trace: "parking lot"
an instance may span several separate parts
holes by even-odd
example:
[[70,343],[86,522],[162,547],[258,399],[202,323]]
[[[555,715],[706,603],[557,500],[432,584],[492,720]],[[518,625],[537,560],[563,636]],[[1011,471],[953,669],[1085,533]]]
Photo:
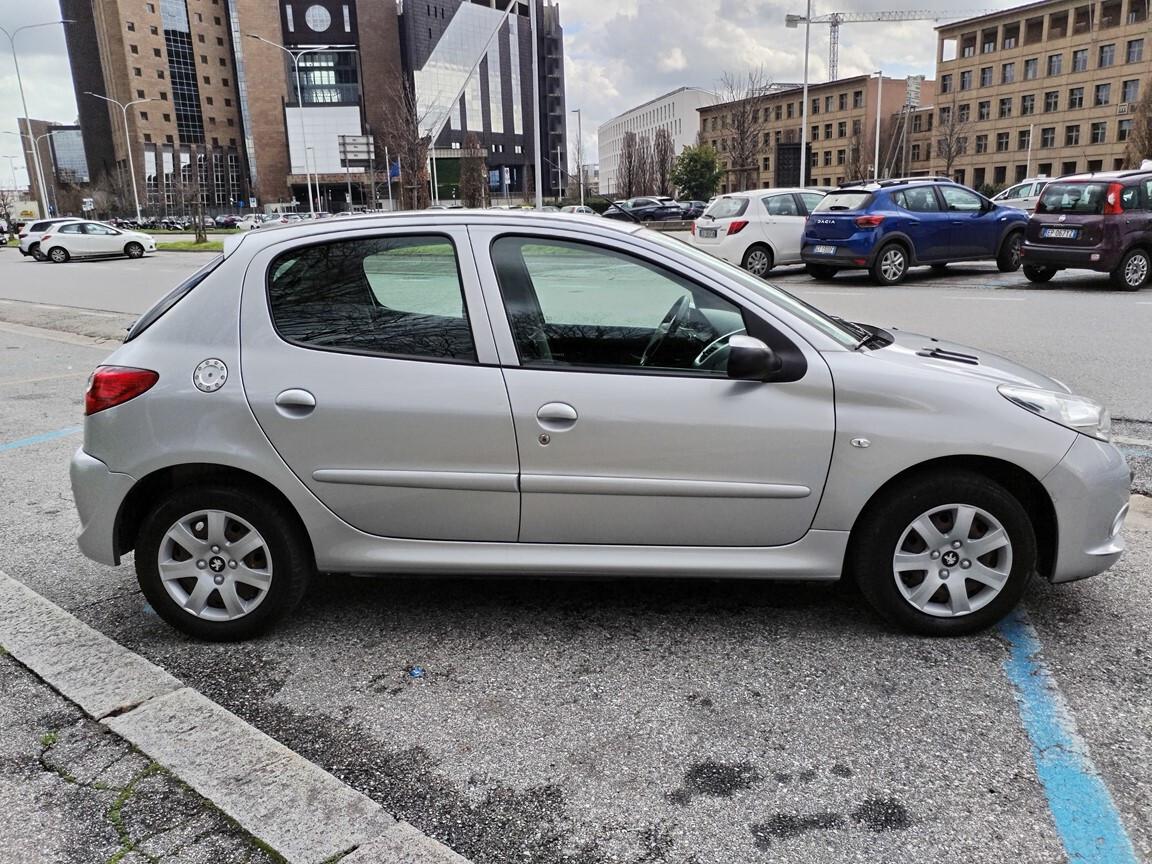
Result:
[[[1032,584],[1021,615],[996,631],[956,640],[920,640],[885,627],[852,591],[839,587],[691,580],[462,579],[321,576],[296,614],[267,637],[233,646],[196,643],[167,628],[143,602],[129,562],[114,570],[82,558],[71,537],[77,524],[67,478],[67,459],[78,444],[84,379],[112,348],[93,337],[111,336],[207,257],[173,252],[142,260],[38,265],[5,249],[0,256],[0,569],[152,661],[474,861],[707,864],[738,861],[939,862],[1068,860],[1068,798],[1117,818],[1103,833],[1123,861],[1152,859],[1152,619],[1147,581],[1152,562],[1152,508],[1139,507],[1127,531],[1131,551],[1111,573],[1074,585]],[[973,264],[937,274],[919,270],[901,287],[879,289],[853,273],[819,284],[794,267],[771,279],[836,315],[974,344],[1042,369],[1113,408],[1119,440],[1136,472],[1134,491],[1152,494],[1152,293],[1115,293],[1102,276],[1063,272],[1044,290],[1027,288],[1023,276]],[[1030,714],[1017,700],[1032,678],[1050,673],[1057,688],[1038,708],[1084,755],[1068,787],[1052,783]]]

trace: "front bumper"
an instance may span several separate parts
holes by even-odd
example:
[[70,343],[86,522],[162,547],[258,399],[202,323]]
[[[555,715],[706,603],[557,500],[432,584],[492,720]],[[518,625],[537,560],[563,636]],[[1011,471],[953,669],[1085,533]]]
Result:
[[1093,270],[1101,272],[1110,272],[1118,265],[1113,255],[1105,252],[1099,247],[1088,247],[1080,248],[1043,245],[1026,242],[1021,246],[1021,260],[1024,265]]
[[1073,581],[1099,574],[1115,564],[1126,548],[1121,532],[1128,509],[1130,495],[1131,473],[1123,455],[1112,445],[1080,434],[1065,457],[1042,481],[1054,505],[1058,529],[1056,556],[1050,578],[1053,583]]
[[81,447],[73,456],[70,467],[71,486],[80,521],[77,539],[80,550],[87,557],[102,564],[119,565],[120,559],[116,547],[116,523],[123,501],[135,484],[135,479],[129,475],[110,471],[105,463],[89,455]]

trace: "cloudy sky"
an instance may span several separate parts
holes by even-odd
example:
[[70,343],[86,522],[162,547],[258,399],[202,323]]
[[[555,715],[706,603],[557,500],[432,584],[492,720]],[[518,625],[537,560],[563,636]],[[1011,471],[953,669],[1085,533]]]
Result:
[[[587,162],[595,158],[596,126],[618,113],[679,86],[691,85],[714,88],[723,72],[762,67],[770,80],[801,81],[803,57],[803,30],[787,30],[782,24],[786,12],[804,13],[801,3],[787,0],[558,0],[566,36],[567,101],[570,108],[581,108]],[[897,24],[846,24],[841,27],[840,76],[868,73],[880,69],[891,75],[932,74],[936,41],[932,21]],[[64,122],[75,121],[76,109],[61,25],[22,31],[16,38],[29,112],[34,117]],[[0,132],[16,132],[16,117],[22,114],[8,40],[0,33]],[[58,5],[52,0],[0,0],[0,26],[8,30],[58,17]],[[873,11],[900,6],[889,0],[826,0],[813,6],[813,16],[833,11]],[[810,74],[812,82],[826,80],[828,27],[813,27]],[[0,134],[0,155],[19,155],[19,140],[14,135]],[[983,0],[953,8],[972,10],[1012,6],[1011,0]],[[917,0],[902,5],[919,8],[948,8],[942,0]],[[8,160],[0,159],[0,185],[11,185]],[[18,167],[17,178],[21,186],[27,181]]]

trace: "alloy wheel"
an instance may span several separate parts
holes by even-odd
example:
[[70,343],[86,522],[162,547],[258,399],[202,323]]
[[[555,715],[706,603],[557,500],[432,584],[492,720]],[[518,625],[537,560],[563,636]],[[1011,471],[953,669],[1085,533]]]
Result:
[[1017,233],[1010,240],[1010,244],[1008,250],[1008,264],[1013,271],[1020,266],[1021,258],[1021,251],[1023,240],[1021,234]]
[[1123,276],[1125,283],[1129,286],[1138,287],[1144,284],[1148,277],[1149,273],[1149,259],[1147,255],[1141,254],[1134,254],[1129,257],[1123,272]]
[[957,617],[977,611],[995,599],[1007,582],[1012,570],[1012,542],[1001,523],[988,511],[971,505],[947,504],[925,512],[915,519],[900,536],[892,562],[893,574],[898,590],[908,603],[923,613],[937,617]]
[[165,534],[158,551],[157,564],[163,586],[174,602],[191,615],[209,621],[232,621],[250,614],[266,598],[272,579],[272,558],[265,540],[250,523],[231,513],[221,510],[202,510],[187,515],[175,522]]

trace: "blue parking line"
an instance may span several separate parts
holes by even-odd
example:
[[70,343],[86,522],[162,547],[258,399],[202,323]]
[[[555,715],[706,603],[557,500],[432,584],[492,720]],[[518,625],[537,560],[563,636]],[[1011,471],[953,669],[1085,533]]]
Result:
[[24,447],[41,443],[74,434],[83,430],[83,426],[70,426],[33,436],[5,443],[0,443],[0,452],[10,451]]
[[1140,458],[1152,457],[1152,448],[1136,446],[1124,444],[1116,444],[1117,448],[1127,456],[1142,457]]
[[1056,681],[1040,656],[1042,647],[1037,633],[1022,611],[1018,610],[999,624],[1000,633],[1010,644],[1010,653],[1004,664],[1004,670],[1012,685],[1023,725],[1030,739],[1037,774],[1043,786],[1054,823],[1070,862],[1078,864],[1138,864],[1135,851],[1108,789],[1090,757],[1086,744],[1078,733],[1072,712],[1059,690]]

